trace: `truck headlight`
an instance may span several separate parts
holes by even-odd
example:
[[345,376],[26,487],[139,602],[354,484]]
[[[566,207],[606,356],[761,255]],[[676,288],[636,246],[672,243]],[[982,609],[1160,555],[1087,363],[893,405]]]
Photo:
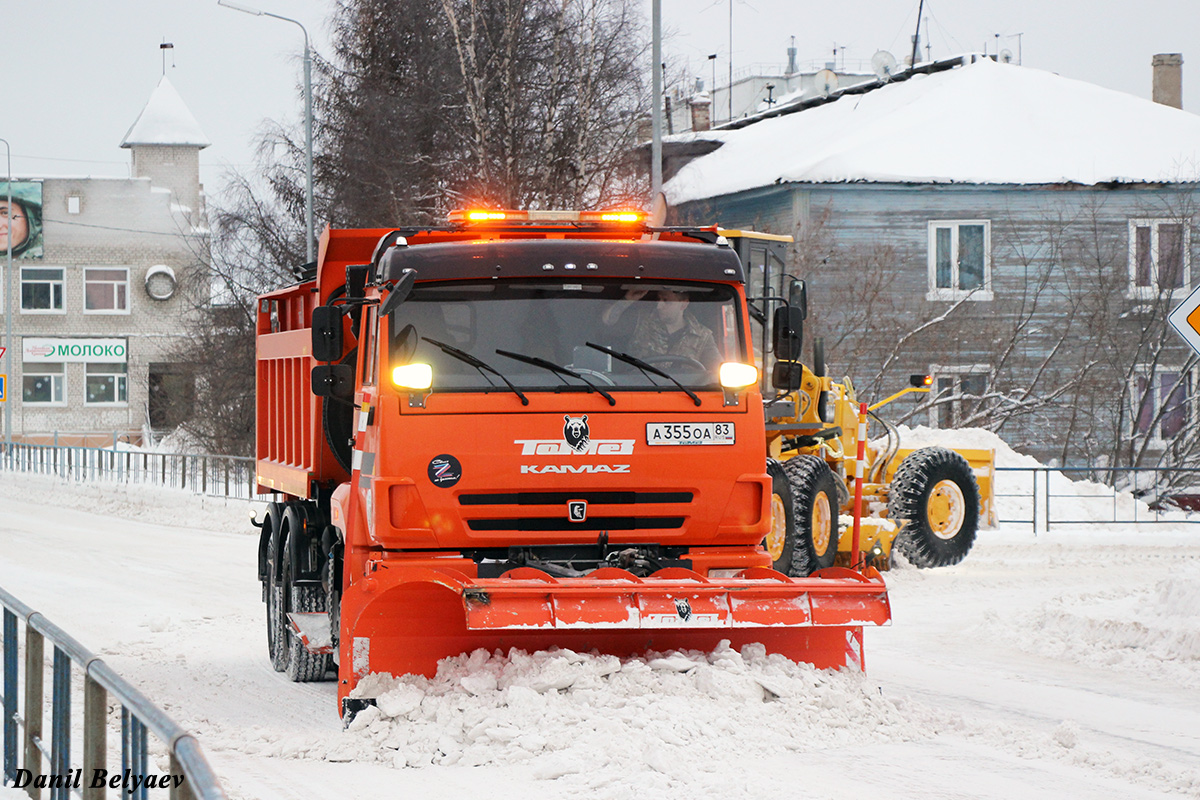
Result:
[[393,383],[400,388],[424,391],[429,389],[432,384],[432,368],[429,364],[421,363],[412,363],[398,366],[393,369],[392,376]]
[[720,382],[723,387],[729,389],[740,389],[755,384],[758,380],[758,371],[755,366],[738,362],[725,362],[720,365]]

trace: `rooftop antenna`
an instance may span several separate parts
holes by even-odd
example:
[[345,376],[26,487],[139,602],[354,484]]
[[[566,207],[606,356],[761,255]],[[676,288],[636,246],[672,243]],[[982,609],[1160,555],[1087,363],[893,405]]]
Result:
[[160,45],[160,50],[162,57],[162,72],[165,77],[166,62],[165,64],[167,51],[170,50],[172,57],[172,66],[174,69],[175,65],[173,51],[174,47],[173,43],[167,42],[164,40]]
[[910,63],[911,67],[915,67],[917,61],[919,46],[920,23],[923,12],[923,6],[924,0],[920,0],[917,18],[916,28],[912,40],[912,50],[910,58]]

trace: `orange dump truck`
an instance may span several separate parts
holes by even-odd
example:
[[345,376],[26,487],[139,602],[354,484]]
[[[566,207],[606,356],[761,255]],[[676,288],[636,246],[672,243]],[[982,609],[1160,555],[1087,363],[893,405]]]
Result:
[[[343,717],[373,700],[354,688],[368,673],[434,673],[439,659],[482,647],[534,650],[558,646],[617,654],[762,642],[769,650],[822,667],[862,667],[862,627],[890,621],[886,589],[878,572],[831,568],[797,579],[773,570],[763,542],[773,523],[762,395],[750,345],[743,265],[716,228],[651,228],[636,214],[569,212],[455,213],[446,227],[391,230],[326,230],[321,240],[315,277],[259,298],[257,328],[257,479],[260,492],[274,494],[261,525],[258,571],[267,608],[268,648],[273,666],[297,681],[322,680],[336,670]],[[800,336],[783,325],[777,336]]]

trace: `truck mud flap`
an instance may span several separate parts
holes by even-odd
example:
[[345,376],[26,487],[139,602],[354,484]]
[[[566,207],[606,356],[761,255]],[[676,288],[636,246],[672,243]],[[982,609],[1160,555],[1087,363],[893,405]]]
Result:
[[383,562],[370,576],[349,586],[343,599],[339,698],[343,698],[369,673],[435,675],[438,660],[480,648],[538,650],[559,647],[629,656],[650,651],[711,650],[725,639],[735,648],[759,642],[769,651],[822,668],[863,668],[861,628],[889,624],[891,616],[886,588],[878,572],[870,568],[863,574],[834,567],[805,578],[791,578],[768,568],[748,569],[731,578],[708,578],[685,568],[663,569],[644,579],[616,568],[600,569],[583,578],[557,578],[532,568],[515,569],[496,579],[474,579],[454,570],[396,566]]

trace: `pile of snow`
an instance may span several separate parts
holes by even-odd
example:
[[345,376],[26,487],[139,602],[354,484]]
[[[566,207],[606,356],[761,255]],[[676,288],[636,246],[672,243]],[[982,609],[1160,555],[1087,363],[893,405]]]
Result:
[[[1030,520],[1035,508],[1034,492],[1036,475],[1036,506],[1040,520],[1044,520],[1048,502],[1056,519],[1066,516],[1075,521],[1099,522],[1165,519],[1187,520],[1189,516],[1182,512],[1157,512],[1127,491],[1115,492],[1111,486],[1066,474],[1058,470],[1049,470],[1049,498],[1047,494],[1046,473],[1032,471],[1046,468],[1034,458],[1017,452],[995,433],[981,429],[936,429],[920,426],[912,428],[900,424],[899,429],[902,448],[909,449],[938,446],[954,449],[981,449],[994,451],[996,468],[994,492],[999,519]],[[872,447],[882,447],[883,439],[872,441]]]
[[539,779],[564,779],[593,795],[629,773],[650,774],[648,792],[664,791],[679,783],[721,784],[721,771],[731,753],[752,753],[757,757],[923,738],[922,726],[858,672],[820,670],[767,653],[761,645],[747,645],[739,653],[725,643],[710,654],[687,652],[628,659],[569,651],[490,653],[484,650],[441,661],[436,677],[372,675],[359,684],[354,695],[378,697],[378,705],[358,714],[345,737],[326,756],[332,760],[382,759],[402,768],[441,765],[475,766],[523,763]]

